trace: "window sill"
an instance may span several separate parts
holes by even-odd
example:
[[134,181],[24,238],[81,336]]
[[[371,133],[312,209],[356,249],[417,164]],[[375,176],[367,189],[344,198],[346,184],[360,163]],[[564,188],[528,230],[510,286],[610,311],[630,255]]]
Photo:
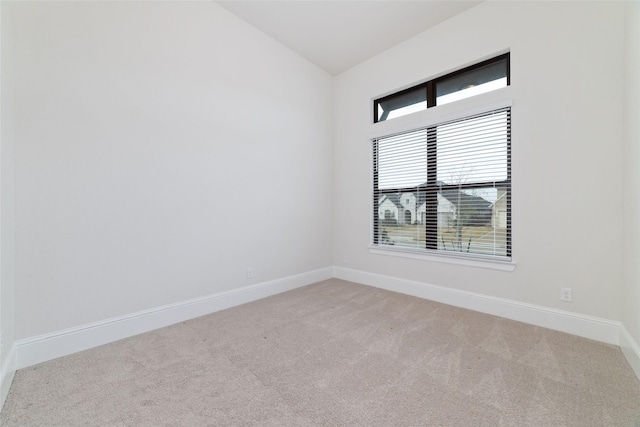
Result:
[[506,261],[483,258],[479,257],[475,258],[452,255],[444,254],[418,253],[414,251],[394,248],[383,248],[376,246],[369,246],[369,252],[373,254],[401,257],[406,258],[457,265],[510,272],[515,270],[516,264],[512,261]]

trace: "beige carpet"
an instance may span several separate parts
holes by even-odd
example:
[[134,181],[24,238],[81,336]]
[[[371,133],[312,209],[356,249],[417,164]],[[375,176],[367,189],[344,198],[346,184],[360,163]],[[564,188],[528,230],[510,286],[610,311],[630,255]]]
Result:
[[640,426],[640,383],[617,347],[458,308],[338,280],[331,280],[18,371],[1,415],[4,426],[463,426]]

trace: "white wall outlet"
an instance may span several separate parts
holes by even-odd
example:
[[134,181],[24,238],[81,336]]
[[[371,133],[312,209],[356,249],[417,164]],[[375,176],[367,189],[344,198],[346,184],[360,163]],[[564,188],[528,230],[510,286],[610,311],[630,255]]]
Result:
[[572,289],[570,288],[561,288],[560,296],[560,300],[563,301],[568,302],[572,302]]
[[344,255],[343,258],[343,263],[346,264],[349,262],[349,257],[346,255]]
[[247,268],[247,279],[252,279],[254,276],[254,271],[252,267],[248,267],[250,268]]

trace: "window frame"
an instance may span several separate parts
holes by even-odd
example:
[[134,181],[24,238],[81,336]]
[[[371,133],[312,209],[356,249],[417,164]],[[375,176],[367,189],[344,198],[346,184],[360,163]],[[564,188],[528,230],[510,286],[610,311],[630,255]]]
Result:
[[[512,159],[511,146],[511,104],[505,106],[486,109],[482,112],[459,117],[449,120],[430,124],[426,126],[408,129],[390,135],[376,137],[371,139],[372,167],[372,225],[371,244],[370,248],[379,252],[388,250],[401,253],[410,253],[421,255],[443,256],[503,263],[511,263],[513,259],[512,254],[512,229],[511,212],[512,186],[511,163]],[[438,185],[437,130],[438,126],[445,126],[449,124],[492,114],[497,112],[506,112],[507,116],[506,151],[506,176],[504,180]],[[438,249],[438,193],[447,190],[457,190],[485,188],[489,187],[498,188],[504,188],[506,193],[507,224],[505,239],[505,255],[488,255],[466,252],[456,252]],[[379,189],[377,180],[379,155],[376,144],[378,140],[393,136],[405,134],[426,130],[427,158],[426,166],[427,170],[427,181],[424,185],[408,187],[399,187]],[[397,247],[384,244],[384,238],[380,235],[379,200],[386,195],[410,193],[416,195],[416,191],[425,193],[425,244],[424,248],[414,248],[405,246]]]
[[[436,92],[435,88],[436,84],[461,75],[465,73],[505,60],[506,64],[506,85],[508,88],[511,84],[510,59],[510,52],[505,53],[448,73],[419,84],[403,89],[381,97],[374,99],[372,105],[372,113],[373,123],[378,123],[387,121],[389,119],[379,120],[378,115],[378,106],[382,103],[407,94],[420,89],[424,89],[426,93],[426,110],[437,106]],[[388,113],[395,110],[390,110]]]
[[[371,144],[374,140],[393,136],[421,129],[425,129],[508,107],[511,120],[509,131],[508,150],[508,230],[509,256],[499,255],[486,255],[438,249],[415,248],[410,246],[374,244],[374,231],[377,219],[377,205],[370,205],[369,217],[372,221],[370,225],[369,253],[376,255],[392,256],[425,261],[510,272],[515,270],[516,266],[513,250],[513,177],[511,167],[513,159],[513,119],[515,111],[513,107],[513,90],[511,86],[510,52],[506,50],[501,54],[449,73],[434,77],[427,81],[383,96],[370,99],[373,115],[368,138]],[[507,85],[495,89],[459,99],[453,102],[446,102],[436,106],[434,82],[460,74],[505,59]],[[434,94],[428,102],[429,106],[418,111],[402,115],[389,120],[376,121],[378,101],[402,92],[412,90],[419,86],[430,87],[430,93]],[[372,163],[370,167],[370,202],[374,201],[374,172]],[[435,210],[435,231],[437,236],[437,204],[431,208]],[[373,147],[369,146],[369,154],[373,154]]]

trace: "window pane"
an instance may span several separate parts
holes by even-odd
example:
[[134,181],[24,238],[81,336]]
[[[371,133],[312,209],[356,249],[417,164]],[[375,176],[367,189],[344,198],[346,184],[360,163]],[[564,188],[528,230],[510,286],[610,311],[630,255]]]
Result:
[[388,120],[422,110],[427,109],[427,94],[426,85],[421,85],[377,100],[375,101],[376,115],[376,122]]
[[464,71],[459,73],[455,73],[451,76],[440,78],[435,81],[435,87],[436,105],[441,105],[461,99],[507,86],[507,57],[500,60],[483,66],[473,68],[468,71]]
[[507,211],[508,207],[506,187],[488,187],[473,189],[444,189],[438,195],[438,249],[445,251],[501,256],[507,256]]
[[502,111],[437,126],[437,180],[446,185],[453,185],[502,181],[508,178],[508,127],[509,115],[507,111]]
[[382,138],[377,141],[378,153],[377,184],[379,189],[414,187],[425,183],[427,179],[427,130],[419,130],[391,137]]
[[425,193],[421,191],[415,191],[413,192],[406,192],[386,193],[380,196],[378,200],[378,226],[379,240],[378,244],[420,249],[424,249],[425,245]]

